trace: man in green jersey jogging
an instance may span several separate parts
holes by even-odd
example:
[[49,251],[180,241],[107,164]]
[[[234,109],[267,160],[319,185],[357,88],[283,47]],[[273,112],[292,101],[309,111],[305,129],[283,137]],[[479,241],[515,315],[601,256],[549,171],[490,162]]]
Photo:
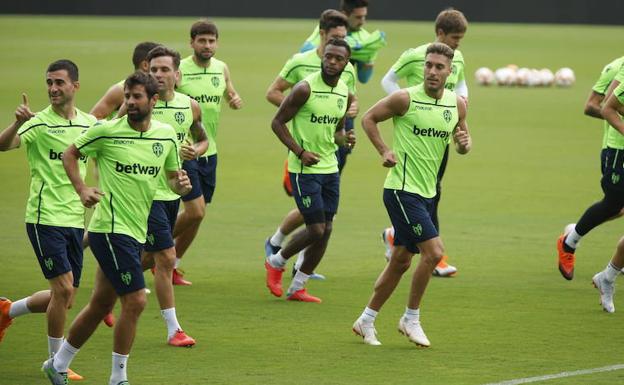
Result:
[[[136,325],[146,302],[145,286],[141,261],[141,249],[146,240],[147,221],[154,196],[163,173],[167,174],[168,184],[172,191],[180,195],[186,194],[191,188],[188,178],[179,163],[176,134],[171,126],[151,119],[152,111],[158,97],[158,83],[152,76],[141,72],[136,72],[125,81],[125,103],[127,107],[127,118],[114,120],[95,125],[78,138],[63,154],[63,165],[84,207],[96,207],[89,225],[89,244],[98,262],[94,291],[88,304],[77,316],[71,326],[68,337],[54,357],[44,362],[43,369],[53,385],[67,383],[65,373],[69,364],[84,344],[95,331],[101,318],[111,310],[118,297],[121,303],[121,313],[115,326],[110,385],[127,385],[127,362],[136,332]],[[99,188],[87,186],[78,174],[78,160],[84,155],[96,158],[99,175]]]
[[181,197],[185,208],[179,215],[175,226],[174,233],[176,253],[176,264],[173,276],[173,282],[177,285],[190,285],[191,283],[183,278],[181,273],[177,268],[181,259],[188,249],[197,234],[205,213],[206,204],[210,203],[216,187],[217,149],[217,143],[216,139],[221,109],[221,100],[225,96],[229,107],[236,110],[242,108],[244,102],[234,88],[228,67],[226,63],[214,57],[218,44],[219,33],[215,23],[205,20],[199,20],[191,26],[190,35],[190,44],[194,54],[182,60],[180,65],[181,79],[178,87],[178,91],[189,96],[198,102],[202,111],[202,121],[207,133],[209,146],[207,152],[196,159],[184,161],[183,166],[187,172],[194,188],[188,195]]
[[[450,74],[446,81],[445,87],[467,100],[468,96],[464,70],[465,66],[463,56],[458,47],[466,32],[468,23],[462,12],[454,9],[445,9],[437,17],[435,23],[436,42],[444,43],[455,51]],[[388,94],[400,89],[399,80],[405,79],[408,87],[420,84],[424,81],[424,74],[423,65],[427,48],[432,43],[428,43],[417,47],[406,50],[383,78],[382,86]],[[439,232],[438,206],[442,193],[441,185],[448,159],[448,148],[447,148],[438,174],[437,193],[434,201],[433,220]],[[434,271],[434,275],[448,277],[457,273],[457,268],[447,263],[448,258],[445,254]],[[394,233],[394,228],[386,228],[382,234],[382,238],[386,246],[386,259],[391,256]]]
[[[381,100],[366,113],[362,120],[364,130],[382,158],[383,166],[391,168],[384,184],[383,200],[395,231],[395,242],[390,260],[376,281],[373,294],[361,316],[354,322],[353,331],[364,338],[365,344],[380,345],[374,325],[376,315],[395,289],[404,273],[409,269],[413,255],[420,252],[421,256],[413,275],[405,314],[399,319],[398,330],[417,345],[428,347],[430,343],[420,325],[420,303],[432,273],[444,254],[444,248],[433,218],[434,200],[436,193],[437,174],[452,135],[458,154],[466,154],[471,149],[471,141],[466,122],[466,108],[464,99],[444,87],[451,70],[454,50],[442,43],[433,43],[426,50],[424,68],[424,83],[395,92]],[[379,132],[378,124],[392,118],[394,126],[394,137],[392,150],[385,144]]]
[[[332,221],[338,207],[339,195],[339,175],[337,161],[335,154],[336,146],[354,146],[356,136],[344,132],[344,121],[347,109],[352,99],[347,86],[340,78],[350,56],[350,48],[343,39],[332,39],[325,45],[321,71],[310,74],[297,84],[283,102],[272,122],[272,129],[281,141],[289,149],[288,160],[288,169],[293,187],[293,196],[306,224],[306,228],[294,234],[284,248],[269,256],[265,259],[266,284],[272,294],[278,297],[282,295],[282,275],[287,259],[307,247],[305,258],[301,266],[294,276],[287,293],[287,299],[308,302],[322,302],[319,298],[309,295],[304,287],[310,276],[323,257],[332,231]],[[285,124],[292,120],[292,134]]]
[[[94,117],[75,108],[75,95],[80,87],[78,67],[70,60],[58,60],[49,65],[46,72],[46,79],[50,104],[46,109],[35,114],[30,109],[26,95],[23,95],[23,104],[18,107],[15,113],[16,121],[0,133],[0,151],[14,150],[25,143],[30,171],[30,193],[26,210],[26,229],[43,274],[50,284],[50,290],[40,291],[13,303],[7,299],[0,297],[0,341],[14,318],[31,313],[47,313],[48,351],[50,357],[59,351],[62,343],[67,310],[72,306],[75,292],[80,282],[83,262],[82,239],[84,228],[84,209],[63,169],[61,160],[64,149],[96,121]],[[80,177],[85,178],[87,158],[82,157],[79,162]],[[80,380],[82,376],[69,372],[73,380]]]

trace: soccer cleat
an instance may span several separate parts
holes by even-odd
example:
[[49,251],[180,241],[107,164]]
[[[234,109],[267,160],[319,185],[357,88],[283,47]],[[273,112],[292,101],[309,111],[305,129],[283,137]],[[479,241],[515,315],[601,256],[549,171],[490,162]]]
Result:
[[614,282],[609,282],[606,278],[604,272],[599,272],[593,276],[592,280],[593,286],[599,290],[600,294],[600,303],[605,312],[614,313],[615,309],[613,301],[613,297],[615,292],[615,287]]
[[75,381],[79,381],[84,380],[84,377],[78,374],[72,370],[68,368],[67,376],[68,380]]
[[183,278],[184,274],[183,273],[180,269],[174,268],[172,276],[172,281],[173,285],[189,286],[193,283]]
[[110,313],[108,313],[103,319],[103,321],[107,327],[113,327],[115,323],[115,318],[112,312]]
[[12,302],[8,299],[0,296],[0,343],[5,335],[6,330],[12,323],[12,318],[10,318],[9,313]]
[[426,336],[421,326],[419,321],[413,320],[408,320],[403,316],[399,321],[398,327],[398,331],[402,334],[406,336],[412,342],[419,346],[424,347],[430,347],[430,342]]
[[357,335],[362,337],[365,343],[369,345],[376,346],[382,345],[381,343],[377,338],[377,333],[373,323],[367,323],[363,322],[358,318],[354,323],[352,327],[353,332]]
[[175,334],[168,340],[168,344],[172,346],[181,347],[190,347],[194,345],[196,343],[194,339],[187,335],[184,331],[180,330],[177,330]]
[[41,369],[50,381],[52,385],[68,385],[68,378],[67,373],[63,373],[57,372],[53,365],[53,357],[44,362]]
[[558,262],[559,271],[563,277],[567,280],[572,280],[574,276],[575,254],[568,252],[564,249],[564,245],[566,234],[562,234],[557,240]]
[[266,285],[269,289],[272,294],[277,297],[281,297],[283,293],[282,282],[282,277],[284,270],[283,268],[275,268],[269,264],[267,257],[264,265],[267,273],[266,276]]
[[296,291],[292,293],[287,296],[287,300],[292,301],[310,302],[315,303],[320,303],[323,301],[319,298],[308,294],[305,288]]
[[384,254],[387,261],[389,261],[391,257],[393,248],[394,246],[394,231],[393,227],[385,228],[382,232],[382,240],[384,244],[385,248],[385,254]]
[[448,258],[449,257],[445,255],[436,266],[434,269],[433,274],[434,276],[443,277],[449,277],[454,276],[457,272],[457,268],[447,263]]
[[281,250],[281,247],[279,246],[275,246],[270,243],[270,238],[267,238],[265,242],[265,257],[270,257],[270,255],[275,254]]

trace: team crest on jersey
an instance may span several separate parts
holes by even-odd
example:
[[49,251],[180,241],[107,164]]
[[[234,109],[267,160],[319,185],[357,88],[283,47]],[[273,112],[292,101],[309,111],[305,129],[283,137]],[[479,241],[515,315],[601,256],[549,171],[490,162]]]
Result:
[[185,120],[185,117],[183,113],[181,112],[176,112],[174,115],[174,117],[176,121],[178,124],[182,124]]
[[446,122],[449,123],[452,118],[452,114],[450,110],[446,109],[443,113],[443,117]]
[[417,236],[421,236],[422,234],[423,229],[421,224],[417,224],[412,226],[412,229]]
[[48,259],[44,259],[44,262],[47,269],[51,271],[53,268],[53,260],[50,258],[46,258]]
[[341,98],[337,100],[337,107],[340,109],[342,109],[344,105],[344,100]]
[[160,157],[163,153],[164,149],[162,144],[158,142],[152,145],[152,149],[154,154],[158,157]]
[[215,76],[214,75],[211,79],[211,81],[212,85],[216,88],[219,87],[220,81],[219,77]]
[[130,272],[126,272],[120,274],[121,281],[128,286],[129,286],[132,280],[132,276]]
[[312,198],[309,196],[303,196],[302,199],[302,203],[304,206],[304,207],[308,208],[310,207],[312,202]]

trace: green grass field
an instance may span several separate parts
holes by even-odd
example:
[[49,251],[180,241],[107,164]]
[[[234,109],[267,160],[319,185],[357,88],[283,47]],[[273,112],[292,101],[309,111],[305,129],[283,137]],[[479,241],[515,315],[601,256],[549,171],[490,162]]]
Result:
[[[464,157],[452,156],[445,180],[441,212],[442,237],[453,264],[460,269],[456,279],[432,279],[422,306],[422,322],[433,347],[419,350],[396,332],[396,324],[405,306],[409,276],[404,279],[375,322],[383,347],[370,347],[351,334],[351,325],[366,304],[375,280],[385,263],[379,233],[389,223],[381,199],[385,171],[358,124],[359,143],[344,172],[340,210],[326,256],[319,269],[329,280],[309,283],[310,291],[324,300],[322,305],[292,303],[272,297],[264,285],[263,242],[294,203],[283,194],[280,182],[285,151],[268,126],[276,109],[263,99],[267,87],[314,27],[314,20],[266,20],[216,19],[222,33],[217,57],[228,63],[235,85],[246,104],[241,112],[223,108],[220,129],[218,187],[200,235],[182,264],[194,286],[176,288],[178,316],[184,329],[199,341],[193,349],[174,349],[165,345],[166,329],[153,293],[143,314],[128,368],[132,384],[480,384],[620,364],[624,352],[619,335],[622,326],[624,302],[616,297],[617,314],[605,314],[598,304],[598,292],[591,287],[591,276],[605,266],[622,232],[618,220],[601,226],[584,239],[577,258],[576,278],[570,282],[561,279],[556,267],[555,240],[565,224],[575,221],[587,206],[600,198],[599,157],[602,130],[600,121],[583,116],[583,104],[603,65],[620,55],[621,28],[580,26],[472,24],[461,47],[467,62],[470,99],[468,120],[474,140],[473,152]],[[33,111],[47,106],[44,71],[50,61],[67,57],[77,62],[81,71],[81,89],[76,100],[79,108],[88,111],[107,88],[131,72],[130,54],[137,41],[155,40],[189,54],[188,30],[193,18],[4,17],[0,17],[0,72],[4,74],[5,91],[0,94],[0,127],[9,126],[22,92],[28,93]],[[0,155],[0,262],[0,295],[16,299],[46,287],[25,232],[23,217],[28,188],[28,170],[23,149]],[[47,353],[45,318],[41,314],[17,318],[0,347],[0,384],[23,385],[48,383],[38,370]],[[510,63],[530,67],[573,67],[578,80],[571,89],[507,89],[478,87],[471,79],[476,67],[497,68]],[[386,31],[389,43],[379,56],[372,81],[358,88],[362,111],[384,95],[378,81],[404,49],[433,40],[432,23],[384,22],[372,20],[367,27]],[[102,325],[78,355],[71,367],[85,376],[84,385],[108,383],[113,332]],[[551,380],[549,384],[623,384],[624,370]],[[93,283],[95,258],[87,251],[82,285],[69,319],[87,302]],[[391,125],[385,125],[384,136],[390,138]]]

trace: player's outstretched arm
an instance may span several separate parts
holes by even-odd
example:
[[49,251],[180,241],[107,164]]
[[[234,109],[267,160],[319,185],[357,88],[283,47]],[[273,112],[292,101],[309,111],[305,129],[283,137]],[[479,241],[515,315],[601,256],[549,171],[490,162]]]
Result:
[[191,191],[192,187],[189,177],[184,169],[181,169],[176,171],[167,171],[167,178],[170,189],[178,195],[183,196],[187,194]]
[[0,133],[0,151],[7,151],[19,147],[21,141],[17,133],[20,127],[35,115],[29,108],[27,95],[22,93],[23,103],[19,106],[18,106],[15,112],[15,122],[13,123]]
[[228,101],[230,108],[234,109],[238,109],[242,108],[243,104],[243,100],[236,91],[233,85],[229,71],[229,69],[226,65],[224,68],[224,75],[226,83],[226,97]]
[[588,116],[600,119],[604,119],[601,112],[601,105],[605,97],[605,95],[595,92],[597,91],[592,90],[585,104],[584,110],[584,114]]
[[193,144],[187,141],[186,143],[181,146],[180,153],[181,159],[188,160],[194,159],[205,153],[208,147],[208,138],[204,127],[203,126],[201,118],[201,109],[199,105],[195,100],[191,99],[191,106],[193,114],[193,122],[190,128],[190,132],[193,139]]
[[617,129],[618,131],[624,135],[624,123],[622,120],[621,115],[624,115],[624,106],[618,99],[616,95],[613,92],[607,99],[603,106],[601,110],[602,115],[607,122],[613,127]]
[[120,108],[124,101],[124,94],[123,87],[117,84],[115,84],[109,88],[102,98],[97,102],[91,110],[90,114],[95,116],[97,119],[101,120],[107,118],[111,113]]
[[104,193],[95,187],[88,187],[81,178],[79,168],[78,161],[82,154],[80,152],[74,144],[72,144],[64,151],[62,159],[63,166],[69,179],[78,195],[79,195],[82,203],[85,207],[90,208],[99,202]]
[[379,101],[366,112],[362,119],[362,126],[367,136],[382,158],[382,165],[385,167],[394,167],[397,162],[396,156],[392,150],[384,142],[379,130],[378,124],[395,116],[403,116],[409,109],[410,98],[408,92],[404,90],[399,90],[384,98]]
[[465,102],[462,96],[457,96],[457,105],[459,117],[458,123],[453,133],[453,139],[455,144],[456,152],[460,154],[467,154],[471,150],[472,144],[472,140],[468,130],[467,122],[466,121],[467,110]]
[[266,94],[266,98],[269,102],[278,107],[280,106],[285,98],[284,92],[288,89],[294,85],[282,78],[283,77],[278,76],[269,87]]

